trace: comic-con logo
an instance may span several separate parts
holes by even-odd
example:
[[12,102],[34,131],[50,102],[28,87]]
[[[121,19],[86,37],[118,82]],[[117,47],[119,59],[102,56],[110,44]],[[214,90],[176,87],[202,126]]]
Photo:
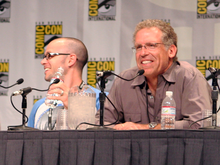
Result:
[[116,0],[89,0],[89,10],[88,15],[89,13],[89,19],[87,20],[92,21],[92,20],[94,21],[115,20],[116,12]]
[[200,19],[219,18],[220,18],[220,1],[218,0],[197,0],[197,18]]
[[[8,86],[9,82],[8,84],[9,78],[9,59],[1,59],[0,62],[0,84],[3,86]],[[9,89],[0,88],[0,95],[5,95],[6,97],[8,90]]]
[[0,3],[0,22],[10,22],[10,0],[1,0]]
[[209,59],[205,59],[205,57],[201,58],[202,57],[197,57],[196,60],[196,68],[201,71],[201,73],[205,76],[203,77],[208,77],[211,73],[210,74],[209,68],[211,67],[215,68],[220,69],[220,59],[219,59],[216,57],[209,57]]
[[39,96],[33,96],[33,105],[39,100],[43,97],[41,95]]
[[[99,77],[97,77],[96,73],[99,71],[115,71],[115,59],[113,58],[104,58],[106,59],[101,58],[98,62],[95,58],[89,60],[87,66],[87,84],[92,86],[96,88],[99,88],[98,81]],[[109,91],[113,83],[114,78],[113,74],[112,76],[107,77],[105,81],[106,84],[104,85],[106,86],[105,91]]]
[[53,40],[57,38],[62,37],[62,22],[51,22],[53,23],[47,22],[49,23],[45,25],[43,21],[42,23],[36,23],[35,32],[36,33],[35,38],[35,59],[43,59],[44,55],[44,51],[45,51],[47,45]]

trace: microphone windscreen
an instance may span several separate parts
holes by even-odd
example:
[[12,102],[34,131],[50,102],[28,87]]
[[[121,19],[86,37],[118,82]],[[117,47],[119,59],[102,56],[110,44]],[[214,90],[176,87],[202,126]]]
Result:
[[19,78],[21,79],[17,80],[17,84],[20,84],[24,82],[24,79],[23,78]]
[[213,67],[209,67],[208,70],[212,73],[217,71],[219,70]]
[[55,79],[52,84],[56,84],[60,82],[60,79]]
[[138,71],[138,75],[140,75],[144,74],[145,71],[143,69]]
[[30,87],[25,87],[27,88],[23,88],[23,93],[27,93],[27,94],[31,92],[32,90],[32,88]]

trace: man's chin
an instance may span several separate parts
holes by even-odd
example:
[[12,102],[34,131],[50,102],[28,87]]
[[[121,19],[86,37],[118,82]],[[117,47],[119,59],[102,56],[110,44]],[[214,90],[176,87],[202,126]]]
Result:
[[156,74],[154,72],[145,70],[145,73],[143,75],[148,78],[156,77],[155,76]]
[[50,78],[46,78],[45,76],[45,81],[50,82],[51,79]]

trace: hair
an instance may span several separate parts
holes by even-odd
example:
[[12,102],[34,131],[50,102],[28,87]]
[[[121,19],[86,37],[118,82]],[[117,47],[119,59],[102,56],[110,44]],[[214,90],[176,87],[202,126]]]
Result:
[[[135,38],[138,31],[142,29],[147,28],[156,27],[161,30],[162,34],[161,39],[163,43],[166,47],[168,49],[171,45],[175,45],[177,49],[177,35],[174,30],[170,25],[170,24],[165,22],[161,20],[153,19],[148,19],[141,22],[136,25],[134,34],[133,35],[133,41],[135,44]],[[175,56],[173,59],[173,61],[177,61],[177,57]]]
[[83,70],[83,68],[86,64],[88,61],[88,52],[86,47],[84,43],[80,40],[76,38],[66,37],[60,39],[65,39],[66,43],[67,41],[67,46],[68,48],[71,52],[72,53],[76,54],[77,58],[77,63],[78,69]]

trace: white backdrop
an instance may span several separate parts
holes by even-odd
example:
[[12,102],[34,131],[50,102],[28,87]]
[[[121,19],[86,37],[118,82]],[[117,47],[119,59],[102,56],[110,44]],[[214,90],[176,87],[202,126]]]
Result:
[[[89,61],[88,66],[84,68],[83,79],[89,83],[94,81],[92,69],[99,70],[111,70],[118,74],[122,71],[135,65],[135,57],[132,53],[131,47],[133,46],[132,41],[133,32],[136,24],[142,20],[147,19],[161,19],[171,24],[174,28],[178,35],[178,54],[179,60],[186,60],[199,69],[206,77],[210,74],[207,68],[212,67],[220,68],[220,62],[219,58],[220,52],[220,14],[219,5],[209,4],[206,1],[194,0],[115,0],[105,1],[105,5],[99,6],[105,0],[7,0],[8,3],[0,6],[0,43],[1,52],[0,57],[0,69],[4,76],[0,76],[0,80],[4,80],[1,85],[8,86],[13,84],[20,78],[24,78],[24,83],[13,87],[7,90],[0,88],[0,101],[1,105],[0,112],[1,124],[2,130],[7,130],[7,126],[18,125],[22,124],[22,115],[17,112],[12,106],[10,99],[12,92],[29,86],[34,88],[45,89],[48,87],[48,83],[44,81],[44,73],[43,68],[40,63],[41,58],[35,58],[36,42],[39,36],[36,32],[36,26],[40,25],[49,26],[50,30],[50,34],[45,33],[41,36],[45,37],[44,43],[54,36],[73,37],[81,39],[87,47],[89,52]],[[39,98],[45,96],[46,92],[33,91],[27,95],[27,103],[26,115],[29,115],[34,102]],[[13,96],[12,100],[15,106],[22,111],[21,106],[22,96]],[[61,25],[62,29],[61,34],[53,33],[53,25]],[[110,81],[107,91],[113,82]],[[95,64],[93,69],[91,64]]]

